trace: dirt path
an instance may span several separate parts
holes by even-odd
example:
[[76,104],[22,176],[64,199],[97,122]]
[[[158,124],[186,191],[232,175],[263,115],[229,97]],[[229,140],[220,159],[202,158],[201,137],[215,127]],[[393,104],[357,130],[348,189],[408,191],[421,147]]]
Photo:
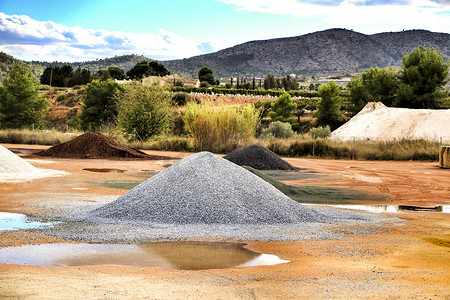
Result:
[[[350,235],[340,240],[315,240],[291,242],[270,242],[248,241],[248,248],[260,252],[274,254],[292,263],[280,265],[197,271],[167,270],[156,268],[105,266],[65,267],[59,268],[0,264],[0,299],[126,299],[230,299],[305,298],[309,299],[326,298],[379,298],[450,299],[450,214],[430,212],[404,212],[394,214],[408,221],[404,226],[381,229],[380,233],[368,235]],[[379,162],[302,159],[286,159],[293,165],[318,172],[318,177],[295,182],[300,184],[337,186],[376,193],[386,193],[390,195],[389,204],[410,204],[425,206],[450,204],[450,171],[437,168],[436,162]],[[38,202],[42,195],[69,193],[119,196],[127,190],[97,185],[93,182],[104,180],[141,181],[175,161],[121,161],[53,159],[32,158],[34,166],[66,171],[72,173],[65,177],[42,179],[26,182],[0,184],[0,211],[20,212],[30,214],[39,209]],[[0,247],[16,245],[67,242],[23,231],[0,232]],[[122,173],[112,172],[105,173],[86,171],[82,168],[102,168],[126,170]],[[19,148],[29,150],[42,147],[19,145],[3,145],[9,148]],[[190,154],[182,153],[169,154],[180,159]],[[69,205],[64,198],[54,205]]]

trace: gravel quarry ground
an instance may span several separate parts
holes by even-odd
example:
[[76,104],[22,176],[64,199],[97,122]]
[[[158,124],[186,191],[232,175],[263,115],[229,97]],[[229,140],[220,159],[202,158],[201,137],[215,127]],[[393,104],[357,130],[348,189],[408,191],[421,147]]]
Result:
[[[171,270],[147,267],[93,266],[56,268],[7,264],[0,264],[0,298],[45,299],[75,299],[79,298],[100,299],[174,299],[197,298],[213,299],[320,298],[411,298],[449,299],[450,270],[449,237],[450,219],[448,214],[433,212],[407,212],[378,214],[312,206],[317,211],[329,217],[328,221],[285,225],[222,225],[192,225],[187,227],[179,224],[163,227],[132,224],[85,223],[82,218],[90,211],[113,201],[127,192],[122,186],[137,184],[191,154],[185,153],[145,151],[149,154],[173,157],[173,160],[155,161],[119,161],[96,159],[74,159],[26,157],[35,150],[49,147],[32,145],[3,145],[9,148],[20,149],[18,154],[36,167],[67,172],[66,176],[32,180],[19,183],[1,183],[0,211],[23,213],[42,221],[64,221],[52,228],[0,232],[0,247],[50,243],[132,243],[171,239],[243,241],[250,250],[277,255],[291,263],[279,265],[193,271]],[[284,176],[285,183],[350,189],[359,192],[388,195],[387,199],[358,202],[354,204],[398,204],[428,206],[450,204],[450,177],[447,170],[437,168],[437,162],[378,162],[302,159],[285,159],[294,166],[303,168],[297,172],[308,176]],[[110,171],[91,172],[85,168]]]

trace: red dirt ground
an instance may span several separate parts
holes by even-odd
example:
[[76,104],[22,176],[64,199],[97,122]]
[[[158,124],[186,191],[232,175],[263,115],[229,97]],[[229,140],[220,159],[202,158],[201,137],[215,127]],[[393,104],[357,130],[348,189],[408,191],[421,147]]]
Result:
[[[320,299],[337,298],[341,299],[364,298],[389,299],[450,299],[450,214],[431,212],[403,212],[394,214],[407,222],[404,226],[384,228],[380,233],[365,235],[351,235],[341,240],[313,240],[290,242],[274,242],[248,241],[248,248],[260,252],[278,255],[282,259],[291,260],[290,264],[198,271],[165,270],[157,268],[105,266],[65,267],[58,268],[5,264],[0,264],[0,299],[139,299],[143,298],[156,299],[274,299]],[[349,188],[357,190],[389,194],[391,198],[383,204],[402,204],[426,206],[450,205],[450,171],[437,168],[437,162],[379,162],[286,158],[294,166],[318,171],[321,177],[294,182],[298,184],[323,185]],[[38,195],[65,192],[75,193],[74,188],[88,188],[76,192],[106,195],[121,195],[127,191],[91,185],[92,180],[144,180],[148,171],[160,171],[167,165],[177,161],[116,161],[97,159],[65,159],[36,157],[32,163],[38,167],[56,169],[71,172],[69,176],[34,180],[22,183],[0,183],[0,211],[31,213],[36,209],[33,205]],[[0,233],[0,247],[45,243],[67,242],[22,231]],[[3,145],[8,148],[20,148],[24,154],[49,147],[30,145]],[[127,170],[123,173],[98,173],[83,171],[82,168],[109,168]],[[149,154],[168,156],[180,159],[191,154],[185,153],[144,151]],[[51,164],[42,164],[38,160],[55,161]]]

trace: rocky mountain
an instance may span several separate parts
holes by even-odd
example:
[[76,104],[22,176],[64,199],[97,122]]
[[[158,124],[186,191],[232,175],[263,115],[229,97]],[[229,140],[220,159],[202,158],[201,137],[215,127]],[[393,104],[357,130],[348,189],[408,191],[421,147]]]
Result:
[[441,52],[446,60],[450,59],[450,34],[432,32],[424,30],[415,30],[367,35],[344,29],[331,29],[295,37],[253,41],[242,44],[213,53],[180,60],[163,61],[163,64],[174,73],[190,77],[196,76],[199,69],[204,66],[208,66],[213,70],[216,77],[227,77],[237,74],[247,76],[264,76],[270,73],[276,75],[284,75],[293,73],[306,75],[323,74],[342,74],[360,72],[370,67],[379,67],[383,68],[389,66],[400,67],[403,55],[422,45],[428,48],[432,47]]
[[[343,75],[349,73],[361,72],[371,67],[379,67],[383,68],[389,66],[400,67],[403,55],[422,45],[440,51],[446,60],[450,60],[450,34],[442,33],[436,33],[424,30],[414,30],[398,32],[391,32],[367,35],[344,29],[332,29],[294,37],[273,39],[248,42],[213,53],[185,59],[165,61],[161,62],[172,72],[185,77],[197,77],[199,69],[204,66],[210,67],[214,72],[215,77],[246,76],[264,76],[271,74],[282,76],[294,73],[300,75]],[[92,73],[115,65],[127,71],[137,63],[150,58],[138,55],[125,55],[91,61],[69,63],[73,67],[88,68]],[[0,53],[0,79],[6,75],[15,59],[4,53]],[[26,63],[31,66],[37,77],[41,75],[45,66],[61,66],[68,63],[58,62],[36,62]]]

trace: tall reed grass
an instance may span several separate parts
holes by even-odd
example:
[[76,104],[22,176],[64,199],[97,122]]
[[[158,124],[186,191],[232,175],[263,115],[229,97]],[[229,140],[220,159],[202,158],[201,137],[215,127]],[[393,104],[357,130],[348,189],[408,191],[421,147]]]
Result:
[[186,129],[192,136],[194,140],[194,146],[198,151],[206,150],[214,152],[225,152],[236,148],[241,145],[245,145],[253,139],[255,135],[256,127],[260,120],[260,111],[253,106],[248,104],[243,106],[227,105],[214,106],[205,104],[190,103],[186,107],[184,120]]

